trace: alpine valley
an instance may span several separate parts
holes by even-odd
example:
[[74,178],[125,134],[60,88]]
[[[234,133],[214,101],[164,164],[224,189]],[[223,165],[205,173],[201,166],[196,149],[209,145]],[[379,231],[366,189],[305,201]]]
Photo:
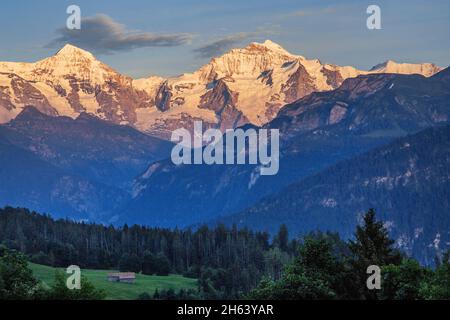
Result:
[[[48,213],[53,216],[101,223],[130,224],[169,227],[187,227],[205,223],[235,224],[273,233],[285,222],[292,230],[292,236],[316,230],[336,231],[347,239],[365,210],[375,208],[392,232],[398,246],[429,265],[435,254],[450,247],[450,230],[449,186],[450,178],[450,68],[445,69],[430,63],[412,64],[389,61],[377,65],[368,71],[326,63],[290,53],[274,42],[268,40],[229,51],[193,72],[167,78],[156,76],[136,80],[121,74],[98,60],[89,52],[68,44],[51,57],[33,63],[17,62],[0,62],[0,206],[13,205]],[[169,157],[173,144],[169,141],[172,130],[183,128],[192,130],[196,120],[202,120],[204,129],[264,128],[280,130],[280,170],[276,176],[262,176],[259,165],[174,165]]]

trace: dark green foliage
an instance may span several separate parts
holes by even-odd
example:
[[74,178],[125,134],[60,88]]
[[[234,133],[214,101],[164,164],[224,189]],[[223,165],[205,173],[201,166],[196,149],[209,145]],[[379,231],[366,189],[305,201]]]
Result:
[[142,274],[164,276],[170,274],[170,262],[168,258],[162,253],[154,254],[149,251],[145,251],[143,256],[142,269]]
[[164,254],[160,253],[156,255],[155,259],[155,263],[157,267],[155,271],[156,275],[163,276],[168,275],[170,271],[170,262],[169,260]]
[[[435,270],[424,268],[411,258],[402,257],[393,245],[383,224],[375,219],[375,212],[371,209],[363,218],[364,223],[356,229],[354,241],[346,243],[333,233],[314,233],[304,236],[301,241],[284,241],[287,230],[283,227],[271,245],[266,234],[227,228],[219,226],[215,229],[201,227],[197,231],[185,230],[150,229],[136,226],[117,229],[100,225],[58,221],[21,209],[6,208],[0,211],[0,241],[12,248],[18,248],[37,261],[49,261],[54,265],[65,266],[73,264],[96,268],[113,268],[119,265],[121,270],[163,275],[173,270],[178,270],[198,279],[198,290],[167,290],[144,293],[135,298],[144,300],[149,299],[175,300],[182,299],[238,299],[244,297],[260,299],[450,299],[450,252],[442,256]],[[67,290],[63,274],[57,274],[54,284],[50,289],[41,289],[29,270],[24,256],[16,251],[3,248],[0,255],[0,297],[6,299],[102,299],[105,295],[82,278],[82,290]],[[381,290],[367,290],[366,283],[368,276],[366,272],[369,265],[378,265],[381,269]]]
[[10,250],[3,246],[0,246],[0,300],[68,300],[97,300],[102,299],[106,296],[102,291],[95,289],[93,285],[83,277],[81,279],[81,288],[72,290],[68,289],[66,285],[66,279],[64,274],[60,272],[55,274],[55,280],[51,287],[46,289],[42,287],[34,277],[31,270],[28,267],[28,263],[23,254],[14,250]]
[[156,290],[152,296],[146,292],[143,293],[138,296],[138,300],[194,300],[199,299],[198,294],[199,293],[194,290],[190,289],[188,290],[182,289],[177,292],[176,291],[172,289],[167,289],[169,290],[164,290],[160,291]]
[[[249,298],[258,299],[389,299],[411,300],[422,299],[450,299],[450,253],[445,254],[441,263],[435,271],[420,266],[418,262],[412,259],[402,258],[398,251],[393,248],[393,244],[381,222],[375,220],[375,210],[370,210],[364,217],[364,224],[356,228],[355,241],[346,244],[331,234],[316,234],[305,237],[304,242],[300,244],[298,256],[293,263],[287,266],[280,280],[274,281],[269,278],[264,278],[256,289],[249,294]],[[381,267],[381,290],[367,290],[366,281],[369,276],[366,272],[368,265],[377,265]]]
[[54,262],[54,257],[50,257],[50,256],[42,252],[37,252],[39,253],[34,254],[30,257],[30,261],[39,264],[48,265],[52,265]]
[[382,273],[383,277],[382,284],[382,289],[378,294],[378,298],[383,299],[412,300],[422,299],[435,300],[450,300],[450,250],[444,254],[442,261],[435,270],[432,270],[421,267],[417,262],[411,259],[405,259],[398,265],[391,264],[383,268]]
[[[143,227],[135,225],[130,227],[126,225],[121,228],[96,224],[77,223],[69,220],[54,220],[49,217],[25,210],[8,207],[0,210],[0,243],[5,243],[8,247],[21,250],[33,261],[57,267],[65,267],[74,264],[82,268],[105,269],[118,269],[122,271],[141,272],[145,274],[167,275],[171,273],[188,274],[194,278],[202,278],[213,286],[218,293],[217,297],[226,298],[236,298],[242,293],[246,293],[257,285],[271,264],[277,264],[280,274],[282,264],[290,260],[289,252],[285,252],[269,244],[269,234],[262,232],[253,232],[246,229],[226,228],[222,225],[215,228],[203,227],[196,230],[173,230]],[[280,260],[272,261],[266,260],[267,253],[276,248],[279,250]],[[282,246],[292,251],[294,241],[286,243],[285,239]]]
[[426,280],[421,286],[420,293],[423,298],[428,299],[436,299],[440,300],[445,299],[450,300],[450,251],[447,251],[444,255],[441,263],[439,264],[434,273],[427,275]]
[[49,289],[44,292],[43,299],[52,300],[101,300],[105,298],[106,294],[101,290],[96,289],[88,280],[81,276],[81,289],[68,289],[66,285],[66,279],[65,275],[61,272],[56,272],[55,277],[55,281]]
[[331,243],[325,239],[316,239],[312,237],[306,237],[299,250],[299,254],[294,263],[287,267],[281,279],[276,282],[266,279],[261,283],[260,287],[252,292],[249,297],[259,299],[279,299],[284,300],[313,299],[334,299],[338,298],[339,288],[344,280],[342,276],[346,274],[344,264],[337,259],[333,254],[333,247]]
[[382,268],[382,289],[378,294],[378,299],[403,300],[413,300],[421,298],[421,287],[424,283],[425,277],[429,272],[418,264],[417,261],[410,259],[404,259],[399,265],[390,264]]
[[138,297],[137,300],[150,300],[152,299],[151,295],[146,292],[141,293]]
[[119,262],[119,270],[123,272],[140,272],[142,268],[141,265],[141,261],[139,257],[135,254],[124,253],[120,259]]
[[356,240],[349,243],[349,247],[354,257],[355,264],[361,265],[365,267],[372,264],[378,265],[397,264],[401,261],[401,255],[397,250],[393,248],[394,241],[389,238],[388,232],[381,221],[376,221],[374,209],[370,209],[364,216],[364,222],[361,226],[357,226],[355,236]]
[[367,268],[371,265],[382,266],[391,265],[399,265],[402,258],[399,252],[393,247],[394,241],[389,238],[388,232],[384,227],[381,221],[376,221],[375,216],[375,211],[371,208],[363,217],[364,222],[361,226],[357,226],[355,236],[355,241],[350,241],[349,246],[351,253],[351,258],[350,262],[361,296],[368,299],[372,299],[376,298],[376,292],[372,290],[370,291],[366,288],[367,272]]
[[288,250],[289,240],[289,235],[287,226],[284,224],[282,224],[279,229],[278,233],[275,237],[274,242],[274,244],[280,248],[281,250],[286,251]]
[[157,273],[158,268],[157,261],[155,256],[152,252],[148,251],[145,251],[143,255],[142,269],[142,273],[148,275],[153,275]]
[[28,262],[22,254],[14,250],[8,250],[5,246],[0,246],[0,300],[9,299],[16,300],[21,299],[32,299],[37,295],[40,290],[37,280],[33,277],[32,272],[28,267]]

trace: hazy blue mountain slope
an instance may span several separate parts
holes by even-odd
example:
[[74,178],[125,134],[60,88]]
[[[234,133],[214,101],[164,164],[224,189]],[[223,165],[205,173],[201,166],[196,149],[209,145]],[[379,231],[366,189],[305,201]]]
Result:
[[293,235],[314,230],[325,230],[336,231],[345,237],[350,237],[362,214],[369,208],[375,208],[390,230],[397,241],[397,245],[414,255],[430,263],[437,249],[450,249],[450,126],[443,127],[428,129],[419,133],[399,139],[392,143],[351,159],[343,161],[319,173],[300,180],[290,185],[275,195],[269,196],[255,205],[237,214],[221,218],[220,222],[275,232],[282,223],[287,224]]
[[73,219],[83,219],[107,222],[110,218],[109,213],[115,210],[129,198],[128,194],[120,189],[108,186],[73,174],[44,161],[29,151],[20,148],[12,144],[0,133],[0,206],[8,205],[26,207],[32,210],[37,210],[51,214],[56,217],[67,217]]
[[450,69],[448,68],[429,78],[418,75],[405,75],[385,74],[361,76],[346,80],[337,90],[312,94],[284,107],[275,119],[265,127],[280,129],[282,141],[281,148],[280,171],[276,176],[261,176],[257,165],[188,165],[174,166],[170,159],[153,163],[142,176],[137,179],[134,185],[133,198],[126,209],[118,213],[123,221],[170,226],[183,226],[208,220],[221,215],[241,210],[264,197],[280,190],[287,185],[303,177],[319,172],[343,159],[347,159],[389,142],[396,138],[433,126],[448,122],[450,118],[450,82],[447,75]]
[[71,172],[112,186],[128,187],[136,176],[142,172],[149,163],[167,157],[170,153],[172,143],[146,135],[128,126],[121,126],[113,124],[83,113],[75,119],[67,117],[54,117],[43,114],[33,107],[27,107],[10,123],[0,126],[0,131],[14,144],[28,150],[42,159]]

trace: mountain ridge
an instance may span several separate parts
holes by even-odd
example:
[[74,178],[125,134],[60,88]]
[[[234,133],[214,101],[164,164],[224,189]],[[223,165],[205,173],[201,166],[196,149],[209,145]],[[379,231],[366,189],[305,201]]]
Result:
[[110,213],[129,199],[128,193],[118,188],[101,183],[52,164],[46,161],[31,151],[14,144],[4,135],[4,131],[0,129],[0,177],[1,181],[0,196],[0,206],[25,206],[34,210],[50,213],[57,218],[69,218],[75,220],[96,221],[109,222],[111,218]]
[[[136,80],[121,74],[100,61],[88,51],[67,44],[54,55],[33,63],[13,62],[0,62],[0,123],[5,123],[16,117],[26,105],[35,105],[41,112],[54,116],[68,116],[75,119],[83,111],[113,123],[131,125],[141,131],[168,139],[172,130],[182,127],[192,129],[193,121],[202,120],[206,127],[233,128],[247,123],[262,125],[273,119],[281,107],[310,93],[335,89],[347,78],[371,72],[348,66],[342,67],[331,64],[323,64],[317,59],[310,59],[290,53],[274,42],[268,40],[263,43],[254,42],[243,48],[233,49],[221,56],[215,58],[194,72],[168,78],[153,76]],[[420,72],[428,76],[441,69],[431,64],[420,64],[411,69],[401,67],[372,71],[377,73],[390,71],[402,73]],[[224,95],[232,95],[233,99],[227,99]]]
[[277,232],[279,225],[286,224],[294,234],[301,233],[305,234],[312,230],[330,231],[337,232],[345,238],[351,238],[354,227],[358,224],[363,213],[369,208],[375,208],[396,241],[396,245],[409,254],[418,257],[427,264],[432,264],[435,257],[450,248],[450,217],[448,212],[450,183],[450,160],[448,152],[450,148],[450,124],[426,129],[418,133],[397,139],[389,144],[378,147],[354,158],[341,161],[318,173],[299,180],[287,186],[280,191],[237,213],[215,220],[228,225],[235,224],[239,227],[250,227],[260,230],[269,231],[273,234]]
[[149,136],[129,126],[118,125],[105,121],[86,113],[82,113],[75,119],[66,116],[54,117],[44,114],[32,106],[26,106],[16,118],[6,124],[0,125],[0,131],[2,138],[6,139],[14,145],[30,152],[42,160],[68,172],[108,185],[119,187],[124,187],[130,184],[134,177],[142,172],[148,164],[156,160],[164,159],[169,155],[173,144],[167,141],[154,137]]
[[275,192],[297,179],[316,173],[341,160],[349,158],[391,141],[396,138],[428,128],[450,122],[450,91],[445,75],[448,71],[444,70],[429,78],[419,75],[373,74],[360,76],[346,80],[340,88],[332,91],[313,93],[291,104],[286,105],[272,121],[262,128],[278,129],[280,133],[280,170],[276,176],[261,176],[259,165],[198,165],[194,166],[186,165],[175,166],[169,159],[153,163],[142,176],[135,180],[133,197],[128,207],[117,215],[122,215],[123,222],[127,219],[166,226],[193,224],[208,218],[212,215],[226,214],[250,205],[265,195]]

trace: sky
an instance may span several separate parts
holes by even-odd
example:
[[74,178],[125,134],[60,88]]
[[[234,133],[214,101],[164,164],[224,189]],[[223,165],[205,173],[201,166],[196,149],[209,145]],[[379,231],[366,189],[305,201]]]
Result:
[[[98,0],[94,1],[74,0],[42,0],[38,1],[20,0],[3,0],[0,9],[0,61],[20,61],[33,62],[53,54],[66,43],[71,43],[92,52],[97,58],[122,73],[137,78],[153,75],[170,76],[193,71],[205,64],[214,56],[220,55],[232,48],[245,46],[254,41],[260,42],[269,39],[279,44],[291,53],[302,55],[310,59],[317,58],[323,62],[341,65],[351,65],[361,69],[367,69],[388,59],[409,63],[431,62],[444,67],[450,66],[450,0],[421,1],[417,0],[402,1],[398,0],[379,1],[349,0],[332,1],[300,0],[226,0],[130,0],[124,1]],[[367,15],[366,8],[372,4],[378,5],[381,10],[381,30],[369,30],[366,25]],[[78,5],[81,10],[81,30],[67,30],[66,21],[69,16],[66,12],[68,5]]]

